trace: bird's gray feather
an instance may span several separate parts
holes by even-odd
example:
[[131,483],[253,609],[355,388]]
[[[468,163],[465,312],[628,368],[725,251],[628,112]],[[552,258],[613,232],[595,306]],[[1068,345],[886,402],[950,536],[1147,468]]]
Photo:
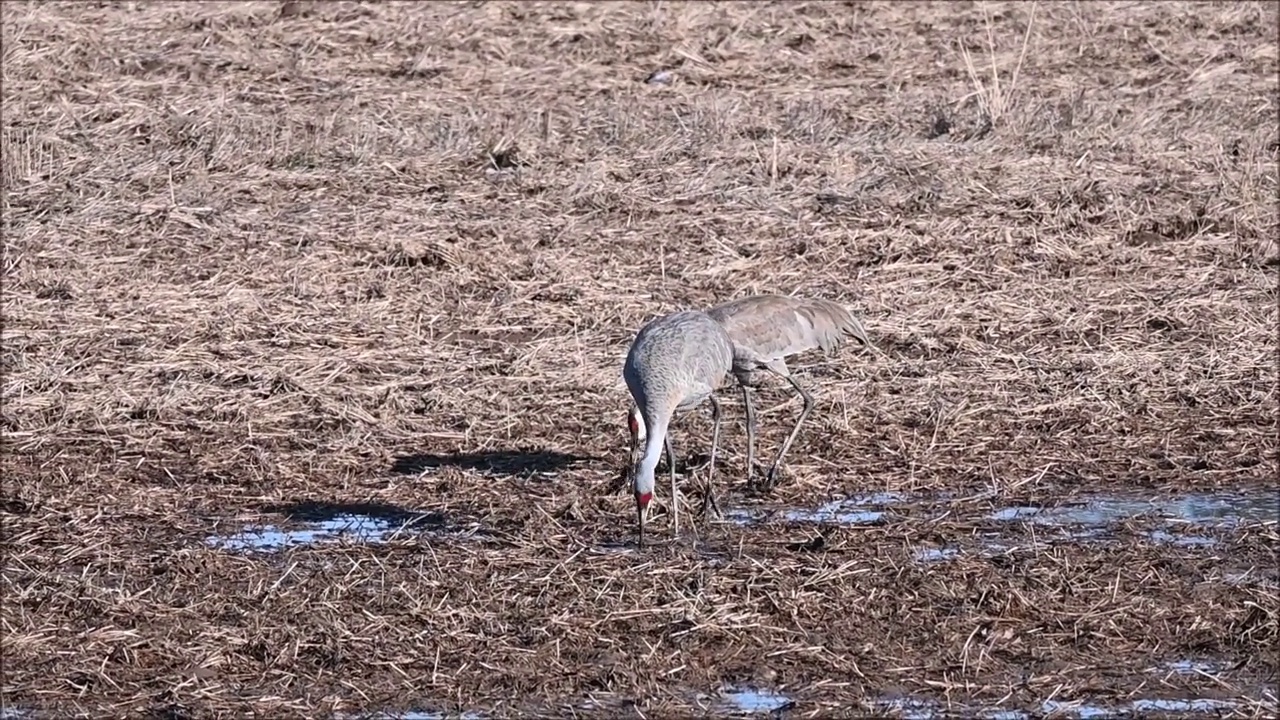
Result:
[[735,370],[742,371],[771,364],[793,355],[819,348],[828,355],[837,348],[845,336],[851,336],[868,347],[872,345],[861,322],[843,305],[828,300],[815,298],[799,298],[777,295],[757,295],[729,302],[708,310],[707,314],[723,326],[733,342],[735,350]]
[[733,344],[724,328],[704,312],[697,311],[680,311],[654,320],[642,327],[631,346],[623,370],[624,377],[634,399],[647,417],[668,419],[673,412],[698,405],[725,383],[733,363]]

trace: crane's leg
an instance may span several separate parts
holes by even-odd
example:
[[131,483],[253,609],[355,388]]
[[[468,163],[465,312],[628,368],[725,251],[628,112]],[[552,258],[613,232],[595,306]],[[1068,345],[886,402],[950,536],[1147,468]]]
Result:
[[739,381],[745,410],[746,420],[747,450],[747,484],[749,488],[753,486],[755,467],[755,455],[754,451],[756,428],[756,417],[749,387],[744,383]]
[[674,454],[669,436],[664,439],[664,446],[669,466],[669,472],[674,475],[675,471],[676,459]]
[[671,487],[671,496],[674,532],[676,536],[679,532],[679,498],[676,486],[676,476],[675,472],[676,458],[673,451],[670,440],[670,433],[664,439],[664,446],[668,462]]
[[803,400],[803,409],[794,426],[779,452],[768,472],[766,483],[766,488],[772,488],[776,486],[778,478],[778,469],[784,457],[796,438],[801,426],[813,409],[815,402],[811,394],[802,387],[796,379],[789,374],[784,375],[777,373],[786,379],[801,396]]
[[709,398],[711,404],[713,427],[708,474],[704,491],[704,501],[701,514],[705,515],[708,509],[712,509],[717,517],[721,515],[714,493],[714,476],[717,452],[722,416],[719,400],[713,394]]

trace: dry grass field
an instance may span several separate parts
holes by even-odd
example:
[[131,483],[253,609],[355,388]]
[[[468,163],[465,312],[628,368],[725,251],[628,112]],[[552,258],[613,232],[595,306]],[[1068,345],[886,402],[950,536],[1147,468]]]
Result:
[[[1280,618],[1275,516],[1204,525],[1143,512],[1089,529],[998,518],[1013,506],[1065,511],[1107,496],[1159,500],[1274,492],[1277,455],[1278,21],[1273,3],[1065,3],[3,2],[3,459],[2,694],[7,717],[359,717],[376,712],[656,718],[729,713],[732,687],[785,695],[769,709],[789,717],[1006,710],[1005,719],[1071,714],[1080,708],[1212,709],[1242,717],[1274,715]],[[773,494],[746,493],[741,403],[729,388],[718,486],[727,520],[673,530],[661,511],[650,524],[654,546],[636,551],[634,500],[616,489],[627,447],[622,359],[637,328],[656,315],[759,291],[840,299],[858,313],[882,354],[845,349],[792,362],[819,402]],[[255,552],[225,546],[245,528],[357,517],[405,528],[380,542],[353,536]],[[694,503],[711,427],[705,407],[674,426],[681,480]],[[761,454],[770,460],[800,408],[780,381],[760,395]],[[892,492],[872,523],[819,522],[786,513]]]

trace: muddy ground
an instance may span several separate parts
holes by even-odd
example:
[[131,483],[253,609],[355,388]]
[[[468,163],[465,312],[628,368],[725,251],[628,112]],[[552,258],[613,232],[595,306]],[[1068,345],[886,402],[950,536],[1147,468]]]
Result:
[[[279,717],[392,712],[658,717],[764,710],[797,717],[1006,710],[1005,718],[1126,710],[1273,716],[1280,617],[1276,571],[1277,8],[1265,3],[993,3],[8,3],[3,4],[3,604],[3,706],[31,717]],[[655,547],[636,552],[633,501],[611,490],[626,457],[622,359],[636,328],[658,314],[755,292],[810,294],[849,303],[883,353],[812,354],[792,363],[819,401],[773,494],[746,492],[741,407],[729,390],[719,488],[725,521],[674,530],[662,512],[651,523]],[[681,482],[695,505],[710,438],[705,410],[675,426]],[[761,396],[761,452],[775,452],[800,407],[779,382]]]

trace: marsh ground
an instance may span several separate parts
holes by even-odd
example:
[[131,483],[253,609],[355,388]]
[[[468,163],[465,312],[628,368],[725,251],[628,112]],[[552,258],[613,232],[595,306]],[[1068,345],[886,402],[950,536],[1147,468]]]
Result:
[[[1273,492],[1276,467],[1277,9],[1265,3],[1038,3],[845,3],[3,3],[3,611],[4,705],[54,715],[268,716],[422,710],[661,716],[704,711],[727,686],[756,686],[787,694],[787,714],[858,714],[906,701],[1055,713],[1078,701],[1114,708],[1138,698],[1228,700],[1239,715],[1275,713],[1277,616],[1275,516],[1240,517],[1192,533],[1208,542],[1162,542],[1187,528],[1150,513],[1114,518],[1094,534],[1000,518],[1000,508],[1068,503],[1106,493],[1152,499]],[[768,498],[743,492],[740,406],[729,392],[722,503],[742,522],[707,526],[676,540],[657,517],[658,547],[636,554],[631,500],[608,491],[626,456],[621,360],[634,330],[653,315],[753,292],[807,293],[848,302],[884,353],[809,357],[798,365],[820,406],[792,452],[787,481]],[[413,526],[384,542],[323,542],[255,554],[206,541],[257,523],[307,522],[342,514]],[[871,523],[839,525],[785,514],[863,494],[907,498]],[[776,448],[798,408],[779,388],[761,419],[764,451]],[[708,435],[705,414],[679,424],[674,441],[696,477]]]

